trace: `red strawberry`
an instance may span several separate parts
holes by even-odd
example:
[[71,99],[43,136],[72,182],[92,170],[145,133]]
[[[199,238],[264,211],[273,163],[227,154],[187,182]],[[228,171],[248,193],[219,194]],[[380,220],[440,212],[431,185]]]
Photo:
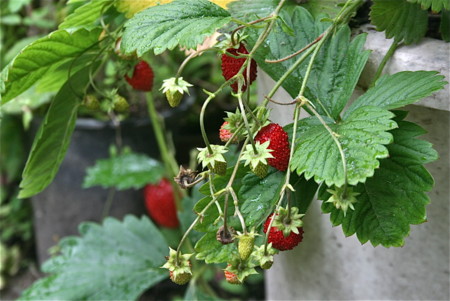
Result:
[[[227,142],[232,138],[233,134],[229,129],[225,128],[229,123],[230,122],[225,121],[222,125],[219,131],[220,140],[223,142]],[[237,142],[237,137],[236,135],[232,142]]]
[[[222,62],[221,69],[222,67],[222,73],[225,79],[228,80],[237,74],[240,69],[244,63],[246,59],[244,58],[236,58],[226,55],[228,54],[223,54],[221,58]],[[240,54],[248,54],[248,52],[244,45],[241,42],[238,49],[233,48],[229,48],[225,51],[231,54],[237,56]],[[249,85],[256,79],[257,71],[257,66],[256,62],[252,59],[250,63],[250,70]],[[242,87],[242,91],[245,91],[247,88],[247,73],[244,69],[243,75],[245,79],[245,83]],[[231,87],[236,94],[238,91],[238,82],[231,83]]]
[[274,158],[267,159],[268,164],[273,167],[281,171],[285,171],[288,167],[290,150],[289,147],[288,135],[279,124],[271,123],[260,130],[255,137],[255,141],[258,141],[262,144],[267,141],[271,141],[270,142],[268,149],[274,150],[270,153]]
[[148,213],[151,217],[158,225],[170,228],[177,228],[179,225],[179,221],[177,217],[177,212],[175,204],[174,196],[171,183],[167,179],[163,178],[157,185],[149,184],[145,186],[143,191],[145,200],[145,205],[147,209]]
[[[296,246],[302,241],[303,235],[303,231],[302,227],[297,228],[299,232],[298,234],[291,232],[288,236],[284,236],[283,232],[276,227],[272,226],[269,233],[268,242],[271,243],[273,247],[281,251],[290,250]],[[265,222],[263,231],[266,233],[271,220],[272,213]]]
[[136,90],[145,91],[151,91],[153,86],[153,82],[154,74],[152,69],[149,64],[145,61],[141,60],[135,65],[132,77],[130,78],[126,73],[125,77],[126,81]]
[[[238,276],[234,273],[227,270],[224,270],[224,274],[227,282],[231,284],[239,284],[243,283],[238,279]],[[229,267],[231,266],[229,263],[227,267]]]

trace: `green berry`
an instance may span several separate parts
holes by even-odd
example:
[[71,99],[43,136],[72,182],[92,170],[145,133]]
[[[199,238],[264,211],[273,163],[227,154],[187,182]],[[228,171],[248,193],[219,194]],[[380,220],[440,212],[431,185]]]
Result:
[[119,95],[115,95],[113,100],[114,110],[115,111],[119,113],[127,113],[129,110],[129,105],[126,99],[123,97]]
[[208,165],[208,168],[214,173],[222,176],[226,174],[227,166],[227,162],[217,161],[216,161],[213,167],[210,163],[210,165]]
[[255,240],[255,236],[253,235],[246,234],[239,237],[238,250],[241,259],[243,260],[247,260],[250,256],[253,250]]

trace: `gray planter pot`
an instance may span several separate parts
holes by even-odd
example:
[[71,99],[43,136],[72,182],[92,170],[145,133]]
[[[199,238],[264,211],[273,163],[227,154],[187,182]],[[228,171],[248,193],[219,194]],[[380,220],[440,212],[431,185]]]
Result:
[[[82,189],[82,183],[85,176],[86,168],[94,165],[96,160],[109,157],[109,148],[115,141],[115,130],[110,124],[90,119],[78,119],[69,149],[56,177],[52,183],[42,192],[32,198],[37,253],[39,264],[49,258],[48,249],[53,246],[63,237],[78,234],[78,225],[84,221],[100,222],[108,197],[108,190],[100,188]],[[131,147],[133,151],[150,154],[149,155],[155,157],[159,155],[149,120],[141,120],[134,122],[126,122],[122,124],[123,144]],[[121,218],[127,214],[141,215],[145,213],[143,202],[140,191],[128,190],[116,192],[109,212],[110,216]]]
[[[426,166],[435,178],[435,189],[430,193],[431,203],[427,208],[429,222],[416,226],[411,226],[411,234],[406,240],[405,246],[401,248],[372,247],[369,243],[362,246],[354,236],[345,238],[340,227],[332,228],[328,215],[321,214],[320,202],[314,201],[305,219],[305,232],[303,242],[292,251],[282,252],[276,256],[274,265],[266,274],[266,295],[268,300],[360,300],[364,299],[405,300],[449,300],[449,181],[449,126],[450,122],[449,103],[449,89],[447,84],[446,89],[414,105],[406,107],[410,112],[407,119],[416,122],[425,128],[429,133],[422,137],[432,142],[440,155],[440,160]],[[426,38],[420,45],[399,48],[385,71],[389,73],[393,73],[404,70],[439,70],[449,79],[449,44]],[[390,44],[384,37],[383,33],[369,31],[367,47],[374,50],[362,77],[361,86],[366,87],[374,73],[374,66],[377,66]],[[273,112],[274,116],[273,120],[282,124],[290,123],[292,113],[284,107],[275,105]],[[259,76],[260,100],[274,83],[266,76]],[[282,99],[287,102],[290,97],[282,90],[273,99]]]

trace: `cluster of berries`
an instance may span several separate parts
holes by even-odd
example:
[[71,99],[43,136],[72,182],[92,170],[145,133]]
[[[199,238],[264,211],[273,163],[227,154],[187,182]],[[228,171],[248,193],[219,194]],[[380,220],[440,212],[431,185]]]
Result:
[[[258,234],[253,231],[241,233],[236,233],[232,228],[226,229],[222,226],[217,233],[217,240],[224,244],[233,243],[236,239],[239,256],[231,261],[224,270],[224,275],[227,281],[234,284],[240,284],[247,276],[256,272],[254,267],[259,266],[264,269],[271,268],[273,261],[273,256],[279,251],[291,250],[301,242],[303,233],[301,217],[297,208],[290,208],[289,214],[286,209],[281,208],[276,213],[269,216],[263,226],[263,231],[267,236],[267,243],[260,246],[255,246],[255,238]],[[252,143],[247,145],[243,152],[242,159],[258,177],[263,178],[267,175],[269,165],[280,171],[286,171],[289,163],[289,143],[287,134],[279,124],[267,122],[267,117],[251,126],[260,129],[254,137],[242,131],[244,123],[242,113],[229,113],[219,131],[220,140],[226,143],[238,143],[246,136]],[[166,177],[155,184],[148,184],[143,190],[145,205],[150,216],[159,226],[170,228],[178,228],[180,224],[177,216],[177,212],[172,184]],[[230,82],[230,87],[234,93],[244,92],[256,78],[257,67],[256,62],[252,59],[245,70],[241,70],[245,63],[248,52],[243,44],[239,43],[236,48],[228,48],[222,56],[222,73],[225,79]],[[177,254],[177,251],[170,249],[170,253],[164,266],[169,270],[171,280],[180,285],[185,284],[191,279],[192,275],[190,258],[192,254]],[[220,145],[211,145],[207,148],[200,149],[199,161],[213,173],[223,176],[226,172],[227,163],[223,155],[227,150],[226,146]],[[133,89],[146,92],[152,90],[154,74],[152,69],[147,62],[140,60],[134,67],[132,74],[126,74],[124,78]],[[165,80],[161,88],[171,106],[175,107],[179,104],[184,93],[188,93],[188,89],[191,85],[180,77]],[[183,187],[186,181],[179,178],[177,182]],[[236,76],[243,73],[245,76]]]

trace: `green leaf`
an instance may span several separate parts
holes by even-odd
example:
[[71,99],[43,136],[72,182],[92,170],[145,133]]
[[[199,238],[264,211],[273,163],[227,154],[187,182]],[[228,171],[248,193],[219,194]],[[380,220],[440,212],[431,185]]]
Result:
[[97,19],[101,18],[99,17],[115,2],[112,0],[93,0],[89,2],[78,8],[71,14],[65,18],[64,22],[59,25],[58,29],[69,29],[80,28],[91,29],[98,25]]
[[[275,0],[241,0],[232,2],[228,5],[228,9],[232,16],[235,18],[247,21],[251,21],[260,18],[266,17],[270,15],[274,11],[277,6],[279,1]],[[295,4],[291,2],[287,2],[284,4],[283,11],[290,7],[293,7]]]
[[332,118],[336,120],[350,98],[355,88],[360,76],[369,56],[370,51],[364,51],[363,47],[366,39],[366,35],[359,35],[350,42],[350,28],[344,27],[335,34],[330,42],[326,44],[319,57],[313,66],[307,85],[310,92],[310,100],[325,107]]
[[81,98],[89,82],[89,73],[91,69],[97,69],[91,66],[87,66],[72,76],[63,86],[53,100],[34,140],[32,148],[22,175],[22,180],[20,184],[21,190],[19,194],[19,198],[26,198],[34,195],[40,192],[50,184],[56,174],[68,148],[72,134],[74,129],[77,116],[77,110],[81,103]]
[[332,18],[336,17],[337,13],[339,12],[346,0],[309,0],[305,2],[307,3],[301,4],[304,8],[305,8],[314,16],[319,16],[323,14],[325,14]]
[[[362,49],[365,42],[365,35],[361,35],[350,41],[350,29],[344,25],[329,41],[325,42],[317,57],[308,81],[305,96],[315,104],[320,115],[337,118],[349,99],[355,87],[364,66],[368,58],[369,52]],[[318,36],[322,34],[330,24],[329,22],[321,22],[320,18],[314,19],[308,11],[301,7],[297,7],[291,11],[282,11],[281,16],[288,26],[294,30],[295,35],[291,36],[278,28],[274,29],[263,46],[256,53],[255,59],[260,67],[275,80],[279,80],[299,57],[295,57],[279,63],[266,63],[265,59],[274,60],[284,58],[296,52],[315,40]],[[284,81],[283,86],[293,98],[297,97],[308,63],[308,59]],[[249,32],[249,44],[255,44],[259,31],[253,30]]]
[[4,68],[1,74],[0,84],[2,87],[2,103],[5,103],[24,92],[43,77],[53,66],[62,64],[68,61],[72,61],[89,51],[95,51],[99,48],[94,47],[98,40],[101,29],[97,29],[90,31],[82,29],[71,34],[64,30],[58,30],[45,37],[38,40],[31,44],[22,51],[16,57],[8,66]]
[[402,41],[406,44],[416,43],[424,37],[427,29],[428,16],[427,12],[421,9],[420,5],[411,3],[404,0],[374,0],[374,4],[371,8],[370,16],[372,24],[376,26],[378,31],[385,31],[386,37],[387,39],[394,38],[398,42]]
[[366,105],[375,106],[389,110],[401,107],[415,102],[421,99],[429,96],[433,93],[443,88],[447,84],[444,80],[444,76],[440,75],[435,71],[417,71],[413,72],[409,71],[405,71],[390,75],[385,75],[376,81],[375,86],[371,88],[364,94],[357,99],[347,110],[343,116],[348,116],[355,110]]
[[[390,112],[381,108],[369,106],[364,106],[354,111],[344,120],[340,123],[334,123],[327,119],[328,125],[335,134],[342,147],[346,159],[347,175],[348,184],[354,185],[365,180],[373,175],[375,169],[379,167],[378,159],[388,157],[388,151],[384,145],[392,143],[392,135],[386,131],[396,128],[396,124],[391,118],[395,115]],[[305,119],[299,122],[298,133],[294,154],[290,164],[291,168],[299,174],[303,174],[307,180],[313,177],[317,183],[324,181],[328,187],[334,185],[340,187],[345,183],[345,179],[342,159],[337,145],[330,134],[322,124],[314,117]]]
[[161,163],[143,154],[127,153],[111,158],[98,160],[94,166],[88,168],[86,176],[83,184],[83,188],[88,188],[94,186],[102,186],[103,188],[114,187],[119,190],[130,189],[130,188],[139,189],[150,183],[153,184],[157,183],[161,179],[165,172],[165,170]]
[[225,10],[210,1],[204,0],[177,0],[168,4],[151,7],[137,14],[125,24],[126,28],[122,38],[122,47],[127,54],[136,50],[139,56],[153,49],[155,54],[159,54],[163,52],[167,49],[171,50],[178,46],[188,48],[195,48],[208,36],[227,23],[231,20],[230,14]]
[[51,275],[36,282],[22,293],[20,300],[135,300],[148,288],[157,283],[168,276],[168,271],[159,268],[164,264],[164,257],[167,253],[166,243],[156,227],[150,221],[147,217],[137,218],[130,215],[124,218],[123,222],[110,218],[105,219],[102,225],[91,223],[80,224],[79,230],[82,237],[67,237],[60,242],[61,254],[44,263],[43,270]]
[[420,4],[422,9],[427,10],[431,7],[432,11],[436,12],[440,12],[443,9],[449,10],[450,8],[450,2],[447,0],[407,0],[407,1],[412,3],[416,3]]
[[252,173],[247,174],[242,180],[243,184],[238,195],[240,202],[240,210],[244,217],[247,227],[251,228],[255,227],[255,228],[259,227],[266,217],[272,212],[277,201],[282,187],[284,183],[285,174],[271,167],[269,175],[262,179]]
[[445,10],[441,12],[441,17],[440,30],[443,41],[450,42],[450,12],[449,10]]
[[327,213],[331,213],[330,218],[334,226],[341,225],[346,236],[356,234],[361,243],[369,241],[375,246],[380,244],[386,247],[404,245],[404,239],[409,233],[411,224],[418,224],[426,221],[426,214],[425,207],[429,202],[429,198],[426,193],[433,187],[433,178],[421,164],[437,160],[437,154],[429,143],[415,138],[425,132],[418,126],[407,121],[399,121],[399,128],[392,131],[395,143],[388,145],[390,157],[382,160],[380,167],[375,173],[373,177],[368,179],[365,184],[359,184],[354,191],[361,193],[357,197],[358,201],[354,204],[355,210],[349,210],[344,218],[342,211],[337,209],[330,203],[323,203],[322,210]]
[[19,118],[9,115],[5,115],[0,118],[0,170],[2,175],[4,175],[5,184],[16,180],[19,175],[24,162],[26,153],[25,154],[24,132]]
[[236,256],[237,250],[237,246],[233,243],[224,245],[217,241],[215,232],[208,232],[199,240],[195,246],[196,258],[200,260],[204,260],[207,264],[216,263],[229,262],[232,258]]

